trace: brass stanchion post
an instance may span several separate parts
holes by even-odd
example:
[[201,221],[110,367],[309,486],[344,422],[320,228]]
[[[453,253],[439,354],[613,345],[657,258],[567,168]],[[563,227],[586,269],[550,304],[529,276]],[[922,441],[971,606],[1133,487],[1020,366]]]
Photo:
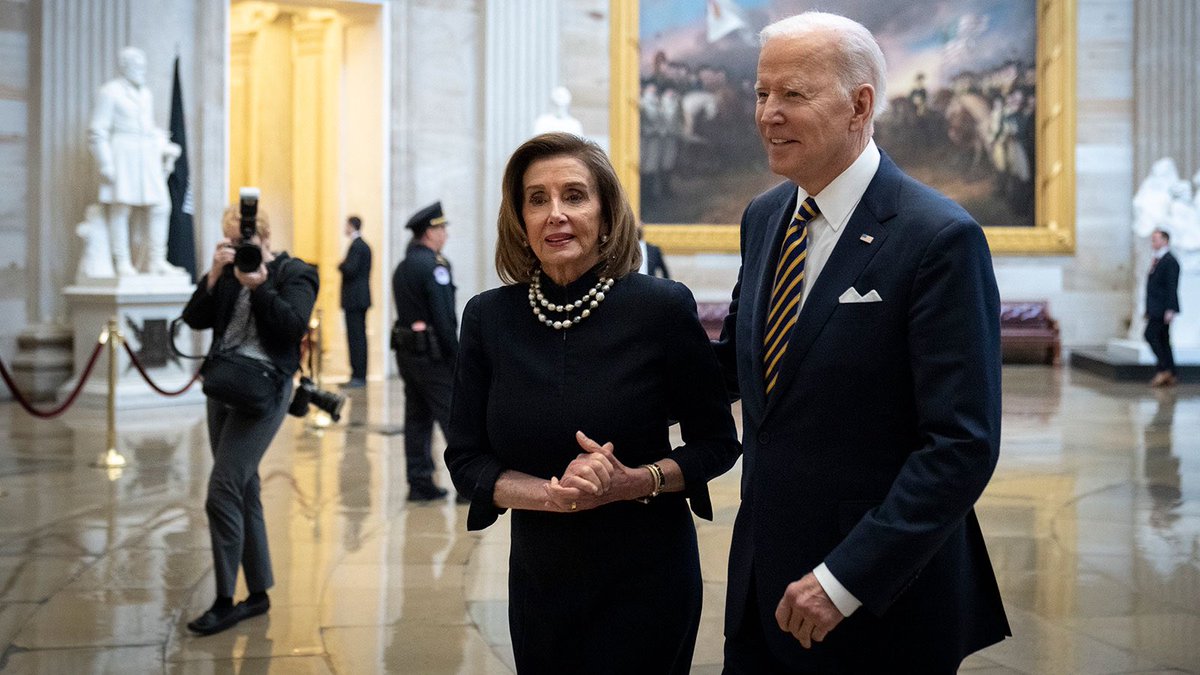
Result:
[[98,458],[93,466],[110,470],[110,478],[114,477],[113,472],[127,466],[127,461],[117,450],[117,441],[115,403],[118,374],[118,351],[123,337],[119,331],[116,317],[110,319],[100,338],[101,342],[107,344],[109,360],[107,390],[106,415],[107,419],[106,442],[107,449]]
[[[323,389],[322,366],[324,356],[323,349],[322,325],[323,319],[323,310],[318,308],[310,322],[310,328],[314,334],[311,350],[313,381],[318,389]],[[329,414],[318,408],[312,408],[307,416],[307,425],[314,429],[321,430],[332,424],[332,419]]]

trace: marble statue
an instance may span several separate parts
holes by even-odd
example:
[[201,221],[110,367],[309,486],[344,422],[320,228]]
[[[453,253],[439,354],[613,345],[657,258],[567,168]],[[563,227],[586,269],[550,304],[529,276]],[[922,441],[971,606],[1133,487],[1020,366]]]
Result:
[[1147,237],[1156,229],[1162,229],[1170,235],[1172,250],[1183,252],[1200,252],[1200,196],[1193,197],[1192,183],[1180,176],[1175,161],[1170,158],[1162,158],[1154,163],[1149,174],[1139,187],[1133,199],[1134,215],[1134,231],[1138,236]]
[[[166,261],[170,208],[166,180],[182,150],[154,122],[152,92],[145,86],[146,56],[139,48],[125,47],[119,54],[119,76],[100,86],[88,128],[89,147],[100,175],[99,201],[105,212],[112,264],[117,276],[132,276],[142,273],[157,275],[187,275],[186,271]],[[141,235],[140,255],[134,257],[131,246],[130,224],[132,215],[136,215],[144,229],[137,233]]]
[[1154,162],[1148,175],[1141,183],[1133,199],[1134,223],[1134,232],[1140,237],[1148,237],[1159,224],[1165,220],[1164,214],[1169,210],[1170,200],[1169,189],[1181,179],[1176,164],[1172,158],[1165,157]]
[[76,283],[83,283],[89,279],[113,278],[115,274],[109,243],[108,229],[103,206],[99,204],[89,204],[85,210],[85,220],[77,225],[75,231],[82,241],[82,250],[76,275]]
[[535,120],[533,130],[534,135],[555,131],[568,132],[579,136],[583,136],[583,129],[580,121],[569,114],[568,109],[573,97],[570,92],[565,86],[558,86],[553,89],[550,96],[551,101],[554,107],[552,111],[541,115]]

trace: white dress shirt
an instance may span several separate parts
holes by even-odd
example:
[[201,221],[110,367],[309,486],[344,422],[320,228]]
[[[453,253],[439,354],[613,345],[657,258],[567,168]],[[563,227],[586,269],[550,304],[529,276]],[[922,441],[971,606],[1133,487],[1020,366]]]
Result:
[[[807,254],[804,265],[804,281],[799,309],[801,310],[832,251],[843,229],[875,174],[880,163],[880,152],[872,139],[853,163],[818,194],[813,196],[820,211],[819,215],[808,223]],[[797,213],[802,204],[810,195],[802,188],[798,188]]]
[[[819,215],[808,223],[807,255],[805,260],[804,283],[798,311],[802,311],[805,302],[851,215],[855,210],[880,164],[880,152],[872,139],[853,163],[818,194],[813,196],[820,211]],[[823,562],[812,572],[833,603],[844,616],[849,616],[863,604],[839,582]],[[798,188],[797,210],[809,196],[803,188]]]

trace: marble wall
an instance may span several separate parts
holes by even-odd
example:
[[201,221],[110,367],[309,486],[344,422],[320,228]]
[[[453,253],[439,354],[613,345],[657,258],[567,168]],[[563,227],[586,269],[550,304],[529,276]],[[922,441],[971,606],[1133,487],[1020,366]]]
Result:
[[[0,185],[5,186],[0,192],[0,313],[5,319],[0,325],[0,358],[9,364],[15,351],[16,334],[29,323],[28,302],[29,292],[26,263],[28,191],[31,162],[29,154],[30,66],[30,39],[31,11],[28,2],[16,0],[0,0]],[[0,398],[9,393],[0,387]]]
[[[384,183],[390,221],[382,258],[395,265],[409,237],[401,227],[413,210],[440,198],[453,226],[447,252],[454,264],[460,304],[495,282],[492,261],[498,177],[487,161],[488,124],[499,112],[489,108],[485,79],[489,69],[488,26],[503,10],[505,0],[372,0],[387,7],[388,172]],[[1136,17],[1133,0],[1078,0],[1077,254],[1070,257],[997,257],[996,268],[1002,294],[1007,299],[1046,298],[1061,323],[1066,346],[1097,344],[1126,335],[1136,307],[1138,265],[1146,246],[1132,236],[1130,200],[1139,178],[1133,170],[1136,122],[1133,79]],[[38,184],[38,142],[30,122],[41,117],[39,82],[42,47],[39,13],[64,0],[0,0],[0,185],[0,313],[0,357],[9,362],[15,352],[15,336],[33,322],[61,317],[60,287],[33,270],[29,261],[45,255],[30,214],[39,190],[72,190],[81,186]],[[149,81],[156,96],[158,123],[167,125],[171,63],[175,53],[181,54],[198,220],[215,222],[224,201],[227,178],[227,7],[211,0],[115,0],[130,10],[126,35],[150,55]],[[557,62],[550,64],[575,97],[571,110],[589,136],[608,141],[608,0],[564,0],[556,4]],[[671,256],[671,270],[704,300],[726,299],[737,275],[736,255]],[[101,59],[97,79],[111,77],[116,67]],[[514,32],[513,40],[532,40],[525,29]],[[213,243],[202,237],[197,250],[208,251]],[[390,292],[378,296],[390,305]]]

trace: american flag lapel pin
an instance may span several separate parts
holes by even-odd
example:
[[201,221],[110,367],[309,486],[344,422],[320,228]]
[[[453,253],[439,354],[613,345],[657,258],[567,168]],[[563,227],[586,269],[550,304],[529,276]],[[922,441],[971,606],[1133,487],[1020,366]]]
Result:
[[871,235],[865,233],[860,236],[860,240],[867,244],[871,244],[875,238]]

